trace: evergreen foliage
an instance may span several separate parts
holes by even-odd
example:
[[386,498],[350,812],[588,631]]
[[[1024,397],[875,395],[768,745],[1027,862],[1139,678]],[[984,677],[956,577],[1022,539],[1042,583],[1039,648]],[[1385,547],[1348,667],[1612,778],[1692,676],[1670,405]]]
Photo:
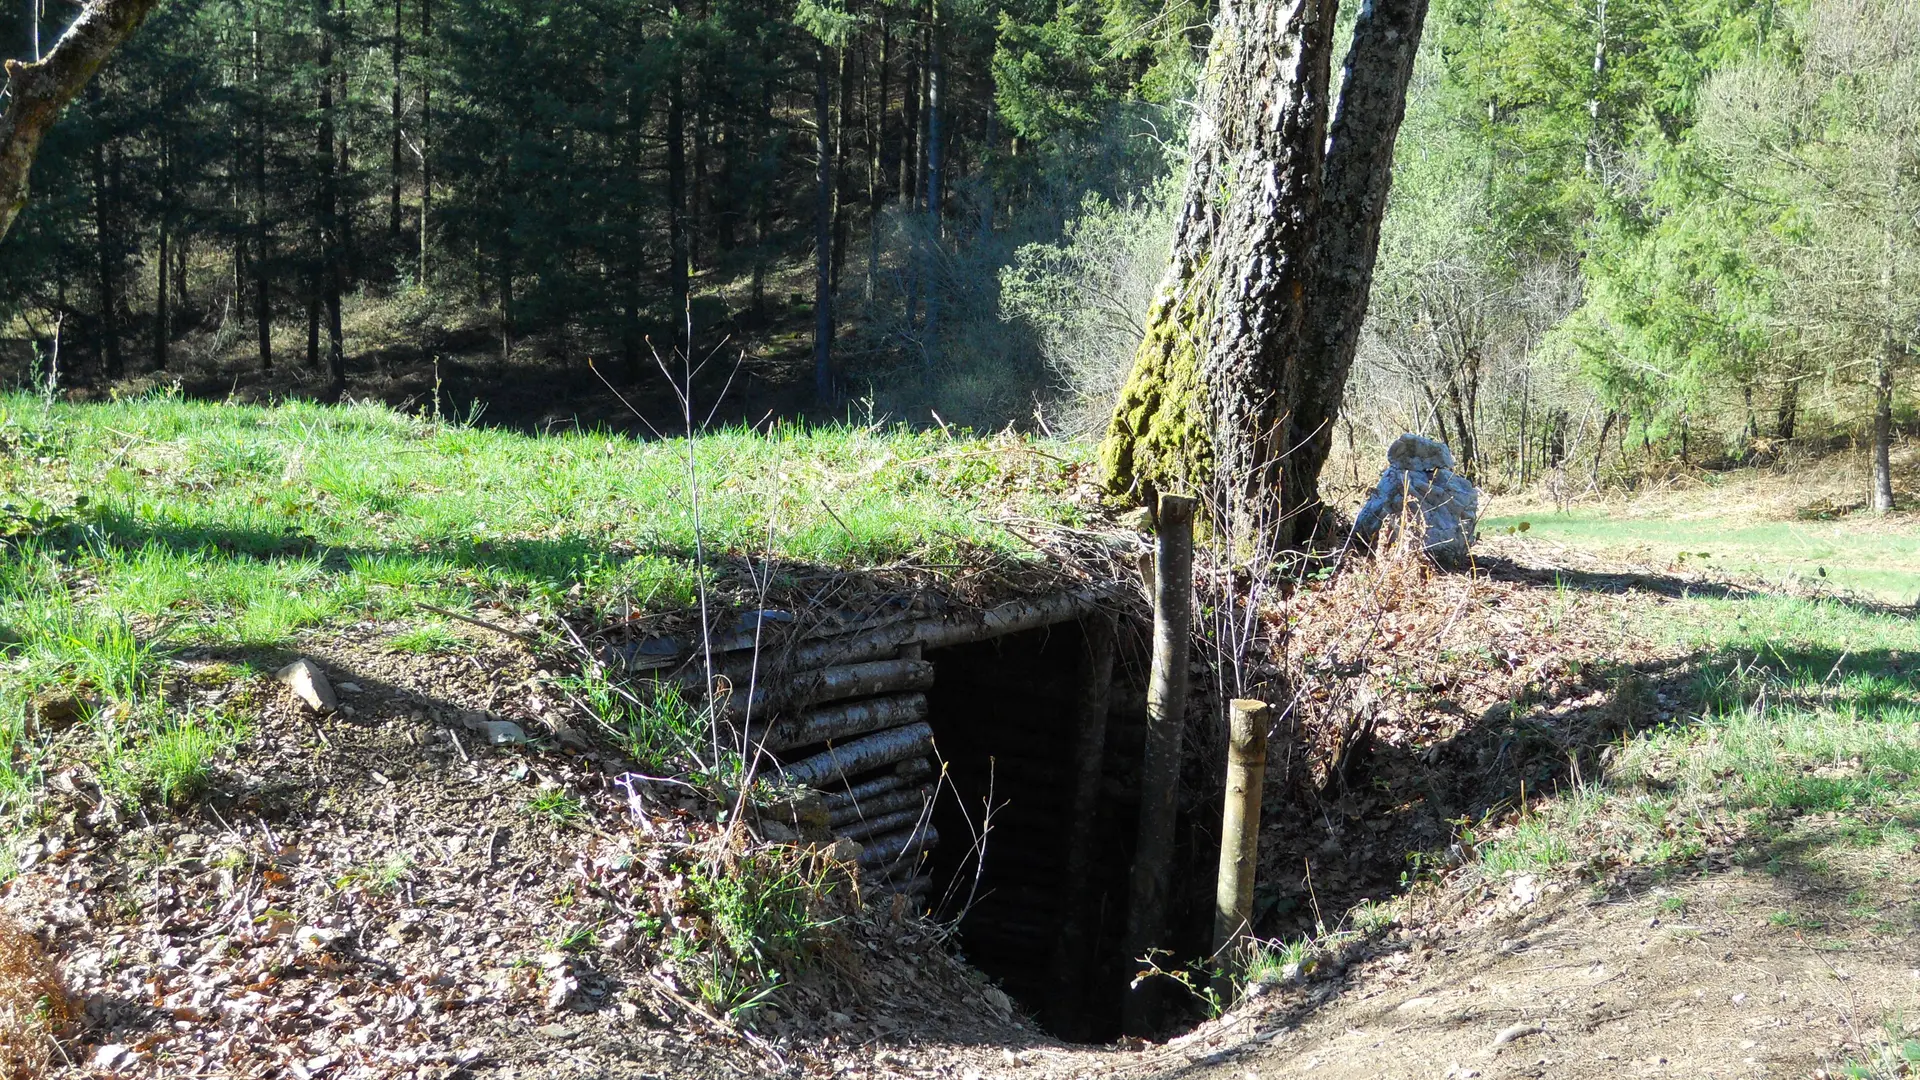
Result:
[[[321,369],[354,348],[335,330],[342,293],[390,299],[395,328],[430,353],[481,317],[505,353],[536,335],[559,364],[619,358],[630,381],[656,374],[651,351],[705,354],[730,335],[801,322],[787,296],[825,234],[826,286],[813,305],[859,309],[822,322],[830,397],[930,364],[975,291],[993,308],[995,271],[1017,242],[1056,234],[1087,190],[1128,197],[1121,186],[1162,173],[1142,133],[1173,137],[1157,104],[1175,101],[1205,42],[1206,12],[1181,5],[1175,18],[1139,0],[1029,0],[1008,4],[919,0],[666,0],[610,5],[568,0],[167,0],[49,139],[37,166],[37,196],[1,248],[0,313],[46,346],[60,325],[69,383],[134,375],[163,365],[169,341],[197,327],[228,326],[261,366],[302,361]],[[32,6],[10,5],[0,15],[0,54],[30,54]],[[1102,145],[1154,166],[1116,169]],[[956,263],[967,263],[967,280],[944,280]],[[939,356],[943,377],[966,356]]]

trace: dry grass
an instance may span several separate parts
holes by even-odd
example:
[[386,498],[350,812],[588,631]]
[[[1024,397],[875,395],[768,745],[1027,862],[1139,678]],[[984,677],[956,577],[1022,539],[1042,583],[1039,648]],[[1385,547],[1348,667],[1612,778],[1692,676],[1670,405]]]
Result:
[[26,1080],[45,1074],[56,1048],[55,1037],[69,1028],[77,1018],[77,1006],[50,957],[37,939],[11,920],[0,920],[0,1080]]

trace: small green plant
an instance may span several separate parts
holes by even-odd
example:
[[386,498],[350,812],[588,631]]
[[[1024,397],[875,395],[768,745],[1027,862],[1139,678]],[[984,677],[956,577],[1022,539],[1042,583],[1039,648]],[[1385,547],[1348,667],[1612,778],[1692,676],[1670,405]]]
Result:
[[1149,978],[1160,977],[1169,979],[1186,989],[1203,1008],[1208,1020],[1222,1015],[1230,1003],[1207,972],[1181,968],[1166,968],[1161,966],[1160,960],[1170,955],[1166,950],[1151,950],[1139,961],[1146,966],[1133,980],[1135,987]]
[[414,866],[414,861],[408,854],[396,852],[378,861],[356,867],[345,874],[336,882],[336,887],[343,889],[358,885],[372,892],[384,894],[392,891],[408,878]]
[[1772,925],[1784,928],[1799,930],[1816,930],[1825,926],[1824,922],[1807,915],[1784,909],[1770,916],[1768,921]]
[[104,786],[132,802],[151,798],[161,805],[177,805],[202,795],[211,780],[214,764],[221,753],[244,737],[242,725],[222,716],[171,716],[156,729],[146,733],[109,731],[103,771]]
[[529,815],[547,820],[559,825],[571,825],[587,817],[587,807],[582,800],[557,787],[541,789],[529,799],[526,809]]
[[1392,925],[1398,916],[1398,906],[1392,902],[1376,902],[1369,900],[1362,900],[1347,911],[1346,921],[1353,930],[1363,935],[1369,935]]
[[597,944],[597,936],[593,927],[584,923],[569,923],[559,932],[544,940],[550,951],[579,953],[593,949]]
[[824,943],[823,933],[836,919],[821,915],[839,891],[839,869],[815,856],[768,848],[686,867],[686,896],[701,918],[669,942],[668,952],[677,969],[688,977],[703,1001],[735,1017],[762,1005],[799,969],[810,963]]
[[431,655],[472,650],[472,644],[443,625],[435,623],[429,623],[399,633],[388,639],[387,646],[398,651]]
[[1861,1056],[1850,1057],[1836,1068],[1829,1070],[1829,1074],[1853,1080],[1912,1080],[1920,1075],[1920,1029],[1903,1023],[1897,1015],[1884,1020],[1879,1033],[1867,1040],[1872,1044]]
[[1249,985],[1275,986],[1304,977],[1312,973],[1317,967],[1315,944],[1311,938],[1304,937],[1290,941],[1256,941],[1251,943],[1245,968],[1245,980]]
[[706,712],[689,702],[676,684],[653,681],[638,690],[612,680],[603,669],[596,668],[562,680],[559,687],[599,722],[625,753],[644,768],[661,772],[680,772],[696,767],[710,723]]

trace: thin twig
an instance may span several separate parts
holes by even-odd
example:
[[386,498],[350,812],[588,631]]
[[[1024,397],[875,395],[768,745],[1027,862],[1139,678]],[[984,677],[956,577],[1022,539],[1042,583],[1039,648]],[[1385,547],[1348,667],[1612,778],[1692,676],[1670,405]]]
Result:
[[418,601],[414,601],[415,606],[429,612],[468,623],[472,625],[521,640],[530,644],[538,645],[545,644],[538,636],[519,631],[455,611]]

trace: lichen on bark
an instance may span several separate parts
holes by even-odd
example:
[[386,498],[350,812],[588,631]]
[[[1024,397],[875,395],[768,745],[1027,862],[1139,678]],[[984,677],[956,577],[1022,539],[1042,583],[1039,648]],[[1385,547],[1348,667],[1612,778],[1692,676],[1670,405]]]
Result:
[[1164,285],[1148,316],[1146,331],[1099,452],[1108,494],[1140,501],[1154,491],[1191,492],[1202,486],[1211,472],[1213,458],[1199,354],[1207,321],[1206,301],[1209,291],[1200,285],[1204,263],[1183,268]]

